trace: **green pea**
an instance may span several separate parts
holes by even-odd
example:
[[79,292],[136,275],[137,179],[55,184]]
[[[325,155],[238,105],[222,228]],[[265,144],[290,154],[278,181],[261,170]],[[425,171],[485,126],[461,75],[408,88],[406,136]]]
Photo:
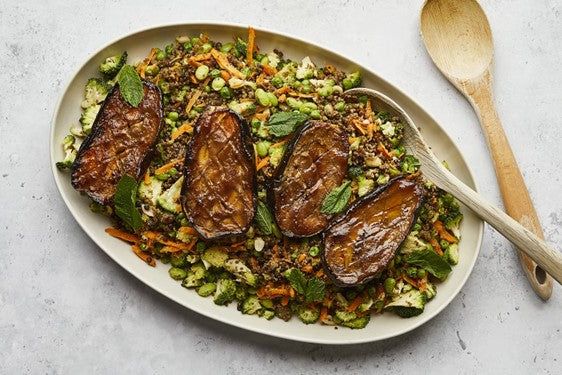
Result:
[[211,282],[212,283],[207,283],[201,286],[197,291],[198,294],[203,297],[207,297],[214,293],[216,289],[216,284]]
[[450,247],[450,243],[448,241],[444,240],[440,240],[439,243],[440,247],[443,249],[448,249],[446,248]]
[[184,255],[182,254],[178,255],[172,255],[171,259],[171,263],[173,267],[181,268],[186,266],[186,260]]
[[167,173],[171,176],[175,176],[178,172],[176,168],[175,167],[171,167],[173,168],[169,169]]
[[425,277],[427,273],[425,269],[418,269],[417,272],[417,278],[423,278]]
[[312,256],[317,256],[319,254],[320,250],[318,246],[313,246],[311,247],[310,247],[309,251],[309,255]]
[[415,267],[409,267],[406,269],[406,273],[409,277],[413,278],[417,276],[417,268]]
[[168,44],[167,46],[166,44],[165,50],[166,54],[170,55],[171,54],[172,54],[174,48],[174,44]]
[[164,51],[160,50],[159,49],[156,55],[156,59],[159,61],[161,61],[165,59],[166,55],[166,53]]
[[198,80],[204,80],[208,75],[209,71],[209,67],[205,65],[200,65],[196,70],[195,75]]
[[258,155],[258,156],[262,157],[262,158],[267,156],[268,154],[269,147],[271,144],[270,142],[264,141],[265,142],[261,142],[257,143],[256,148]]
[[148,247],[146,243],[140,243],[139,247],[141,251],[147,251],[148,249]]
[[269,58],[267,56],[263,57],[261,60],[260,58],[260,63],[265,65],[268,64],[269,64]]
[[170,93],[170,90],[169,83],[165,81],[161,81],[159,85],[163,93],[166,94]]
[[191,51],[193,49],[193,45],[192,43],[188,41],[183,44],[184,49],[187,51]]
[[159,180],[164,181],[168,179],[170,177],[169,174],[165,173],[161,173],[163,174],[156,174],[155,177]]
[[283,80],[278,76],[274,76],[271,80],[271,84],[278,88],[279,86],[280,88],[283,84]]
[[210,93],[211,92],[211,88],[209,86],[205,86],[204,89],[204,90],[206,93]]
[[158,65],[154,64],[153,65],[149,65],[146,69],[146,74],[153,76],[157,75],[160,69]]
[[178,120],[179,116],[178,112],[172,111],[173,112],[169,112],[167,116],[170,119],[174,121]]
[[233,94],[231,89],[225,86],[221,90],[220,88],[220,93],[221,97],[227,99],[231,98]]
[[302,92],[305,93],[309,93],[313,90],[312,89],[310,85],[304,86],[303,84],[302,88]]
[[256,118],[253,118],[251,121],[251,125],[252,129],[258,130],[261,125],[261,121]]
[[211,77],[214,78],[220,77],[220,70],[216,69],[213,69],[210,73]]
[[267,94],[264,90],[260,88],[255,91],[255,97],[259,104],[263,106],[269,106],[270,104],[269,96]]
[[320,119],[322,117],[319,111],[317,110],[312,110],[310,113],[310,117],[314,119]]
[[177,280],[181,280],[187,277],[187,272],[183,269],[175,267],[173,267],[169,269],[169,274],[173,279]]
[[214,91],[219,91],[224,87],[226,83],[224,79],[220,77],[216,77],[218,78],[214,78],[211,85]]
[[191,39],[191,43],[194,45],[200,42],[200,38],[198,37],[194,37]]
[[185,218],[182,218],[180,223],[182,227],[183,226],[187,226],[189,225],[189,221]]
[[334,107],[337,111],[342,112],[346,111],[345,110],[345,106],[346,108],[345,102],[338,102]]
[[386,293],[388,294],[392,294],[394,289],[396,285],[396,280],[393,278],[387,278],[384,282],[384,288]]
[[193,109],[189,112],[189,118],[192,119],[196,118],[199,114],[198,112]]
[[318,95],[324,97],[326,97],[332,94],[333,92],[333,87],[331,86],[325,85],[317,90]]
[[293,83],[293,87],[296,88],[298,88],[302,86],[302,83],[300,81],[296,81]]

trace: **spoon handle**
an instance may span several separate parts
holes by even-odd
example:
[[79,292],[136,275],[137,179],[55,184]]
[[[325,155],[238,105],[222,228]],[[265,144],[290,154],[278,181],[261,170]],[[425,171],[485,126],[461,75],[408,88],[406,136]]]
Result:
[[555,279],[562,285],[562,254],[551,247],[542,239],[527,229],[505,213],[485,200],[478,194],[472,190],[445,168],[439,165],[439,170],[431,169],[429,178],[433,181],[441,188],[455,196],[479,216],[523,251]]
[[[467,90],[470,101],[477,113],[491,153],[500,190],[507,214],[538,236],[544,239],[544,235],[534,207],[512,151],[495,108],[492,91],[492,75],[489,69],[481,79],[467,84],[473,85],[472,90]],[[527,278],[537,295],[544,300],[548,300],[552,292],[552,282],[550,276],[546,273],[524,253],[518,249],[519,258]]]

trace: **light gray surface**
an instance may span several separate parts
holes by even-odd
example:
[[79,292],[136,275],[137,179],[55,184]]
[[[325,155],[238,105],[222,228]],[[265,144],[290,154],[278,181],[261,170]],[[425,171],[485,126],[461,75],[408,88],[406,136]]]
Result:
[[[331,48],[363,63],[411,95],[443,125],[457,142],[473,168],[483,195],[493,202],[501,202],[484,139],[469,105],[439,74],[425,52],[417,29],[421,1],[332,1],[267,1],[249,4],[245,1],[167,1],[158,6],[129,1],[58,2],[3,1],[0,5],[0,150],[0,254],[0,373],[102,373],[117,372],[156,373],[298,373],[406,373],[410,372],[455,373],[562,373],[562,288],[556,284],[552,298],[546,305],[534,296],[524,277],[510,245],[490,228],[486,229],[481,256],[469,281],[451,305],[431,322],[409,334],[383,342],[349,347],[334,347],[294,343],[250,333],[215,322],[176,305],[136,280],[113,262],[83,233],[70,216],[55,188],[48,162],[48,137],[50,121],[57,98],[79,64],[103,44],[133,30],[170,21],[212,20],[244,23],[284,31]],[[496,93],[499,112],[544,227],[547,240],[559,248],[562,236],[562,183],[560,179],[562,120],[560,108],[562,93],[562,3],[556,0],[482,1],[492,25],[496,51]]]

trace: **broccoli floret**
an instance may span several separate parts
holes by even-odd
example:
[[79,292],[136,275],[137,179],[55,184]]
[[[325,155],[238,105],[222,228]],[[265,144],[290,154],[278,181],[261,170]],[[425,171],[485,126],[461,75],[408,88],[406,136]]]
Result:
[[125,50],[121,55],[117,55],[106,58],[104,62],[100,64],[99,69],[101,73],[109,79],[114,78],[120,70],[125,64],[127,60],[127,53]]
[[149,185],[142,182],[139,185],[137,193],[139,198],[143,201],[151,203],[152,205],[156,205],[157,198],[162,194],[162,189],[163,181],[159,180],[153,176],[151,176]]
[[85,87],[84,99],[81,104],[81,107],[85,109],[99,103],[103,102],[108,93],[108,88],[106,84],[100,79],[96,78],[90,78]]
[[357,307],[357,311],[360,312],[365,312],[367,311],[373,306],[374,302],[372,298],[371,297],[368,297],[364,298],[360,305]]
[[320,314],[318,311],[307,307],[301,306],[298,310],[298,316],[304,324],[311,324],[316,323],[319,318]]
[[356,178],[362,175],[363,175],[364,172],[362,168],[357,166],[350,166],[348,170],[348,175],[353,178]]
[[275,52],[271,52],[267,54],[268,61],[269,59],[268,65],[272,67],[276,68],[280,61],[280,57]]
[[216,285],[216,290],[214,296],[214,303],[218,305],[225,305],[234,300],[236,291],[236,285],[235,281],[228,279],[219,279]]
[[423,293],[425,294],[426,300],[429,300],[433,298],[437,293],[434,283],[428,282],[427,281],[426,288]]
[[201,257],[204,263],[208,264],[209,266],[218,267],[224,267],[226,262],[228,258],[228,254],[216,247],[211,247],[205,251]]
[[235,297],[238,301],[243,301],[247,298],[248,294],[247,287],[245,284],[237,284],[236,290]]
[[390,122],[386,122],[381,125],[382,132],[385,136],[389,137],[393,137],[395,134],[395,129],[394,125]]
[[250,296],[244,300],[242,304],[241,310],[243,314],[248,314],[250,315],[255,314],[262,309],[262,307],[258,298],[258,297],[254,296]]
[[180,211],[182,206],[178,203],[182,185],[183,181],[183,175],[172,185],[163,193],[157,198],[157,204],[162,208],[167,211],[172,213],[176,213]]
[[263,310],[263,318],[268,319],[266,320],[271,320],[275,316],[275,312],[270,310]]
[[278,78],[279,76],[285,84],[288,85],[292,84],[295,80],[295,76],[297,63],[292,62],[287,64],[277,73]]
[[182,281],[182,286],[186,288],[194,288],[203,285],[204,280],[202,279],[198,279],[193,271],[188,271],[187,274],[186,278]]
[[361,329],[363,328],[369,323],[370,319],[370,315],[365,315],[365,316],[353,319],[349,321],[343,322],[340,323],[340,325],[353,329]]
[[392,311],[401,317],[407,318],[419,315],[423,312],[426,301],[425,295],[416,289],[412,289],[395,297],[390,303],[385,306],[385,310]]
[[458,248],[458,244],[454,243],[456,244],[451,244],[444,252],[443,257],[449,264],[454,265],[458,264],[459,258]]
[[285,149],[284,144],[283,146],[277,147],[269,148],[269,153],[270,157],[269,162],[274,168],[277,167],[283,156]]
[[358,188],[357,193],[358,191],[358,196],[363,196],[370,192],[374,187],[374,180],[366,178],[365,176],[358,176],[357,179],[358,184]]
[[82,128],[83,127],[75,126],[71,126],[70,129],[69,128],[71,134],[77,137],[81,138],[85,137],[85,134]]
[[69,169],[71,168],[74,161],[76,157],[77,152],[77,148],[75,145],[75,137],[72,135],[67,135],[63,140],[63,149],[65,153],[65,158],[61,161],[56,163],[56,165],[60,170]]
[[249,268],[238,259],[229,259],[224,262],[224,268],[231,273],[238,279],[248,285],[255,287],[257,284],[258,280],[257,276],[253,274]]
[[361,73],[357,71],[350,74],[346,75],[342,82],[343,88],[346,90],[356,87],[357,87],[361,84],[362,80]]
[[314,72],[315,66],[312,62],[310,58],[308,56],[304,58],[303,59],[301,63],[301,64],[297,67],[295,75],[297,79],[301,80],[310,78],[314,76]]
[[237,38],[237,39],[234,46],[235,50],[239,55],[246,56],[247,47],[247,43],[243,40],[241,38]]
[[333,317],[334,322],[338,324],[341,324],[345,322],[349,322],[357,318],[357,316],[355,312],[350,312],[346,310],[336,310]]
[[255,113],[256,112],[256,108],[254,103],[250,102],[245,102],[239,103],[236,101],[231,101],[228,105],[229,108],[234,111],[243,116],[247,116]]
[[83,112],[81,116],[80,121],[82,125],[82,129],[83,133],[87,135],[91,132],[92,127],[98,113],[101,107],[100,105],[95,104],[90,107],[86,108]]
[[463,215],[458,211],[454,211],[444,216],[442,219],[444,226],[448,229],[458,238],[460,237],[460,224],[463,218]]
[[413,230],[406,238],[400,249],[400,254],[409,254],[413,252],[418,251],[426,250],[429,248],[429,244],[421,239],[417,236],[418,232]]
[[239,78],[233,77],[228,80],[229,87],[233,89],[237,89],[246,86],[251,87],[255,91],[257,87],[255,82],[250,81],[241,79]]
[[402,161],[401,164],[401,168],[404,173],[406,173],[410,174],[414,173],[419,169],[420,165],[420,163],[418,159],[412,155],[406,155]]

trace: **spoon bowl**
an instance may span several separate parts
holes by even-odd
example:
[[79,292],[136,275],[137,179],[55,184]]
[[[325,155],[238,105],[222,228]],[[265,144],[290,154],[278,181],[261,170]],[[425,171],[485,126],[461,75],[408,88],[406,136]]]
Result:
[[478,194],[467,186],[443,166],[441,162],[435,155],[423,138],[419,129],[407,113],[394,101],[382,93],[372,89],[364,88],[357,88],[346,91],[344,95],[367,96],[371,99],[373,107],[390,113],[401,118],[404,128],[403,145],[420,160],[421,171],[425,177],[444,190],[450,193],[462,202],[475,213],[522,250],[562,285],[562,254],[552,248],[543,240],[528,230],[501,210],[487,202]]

